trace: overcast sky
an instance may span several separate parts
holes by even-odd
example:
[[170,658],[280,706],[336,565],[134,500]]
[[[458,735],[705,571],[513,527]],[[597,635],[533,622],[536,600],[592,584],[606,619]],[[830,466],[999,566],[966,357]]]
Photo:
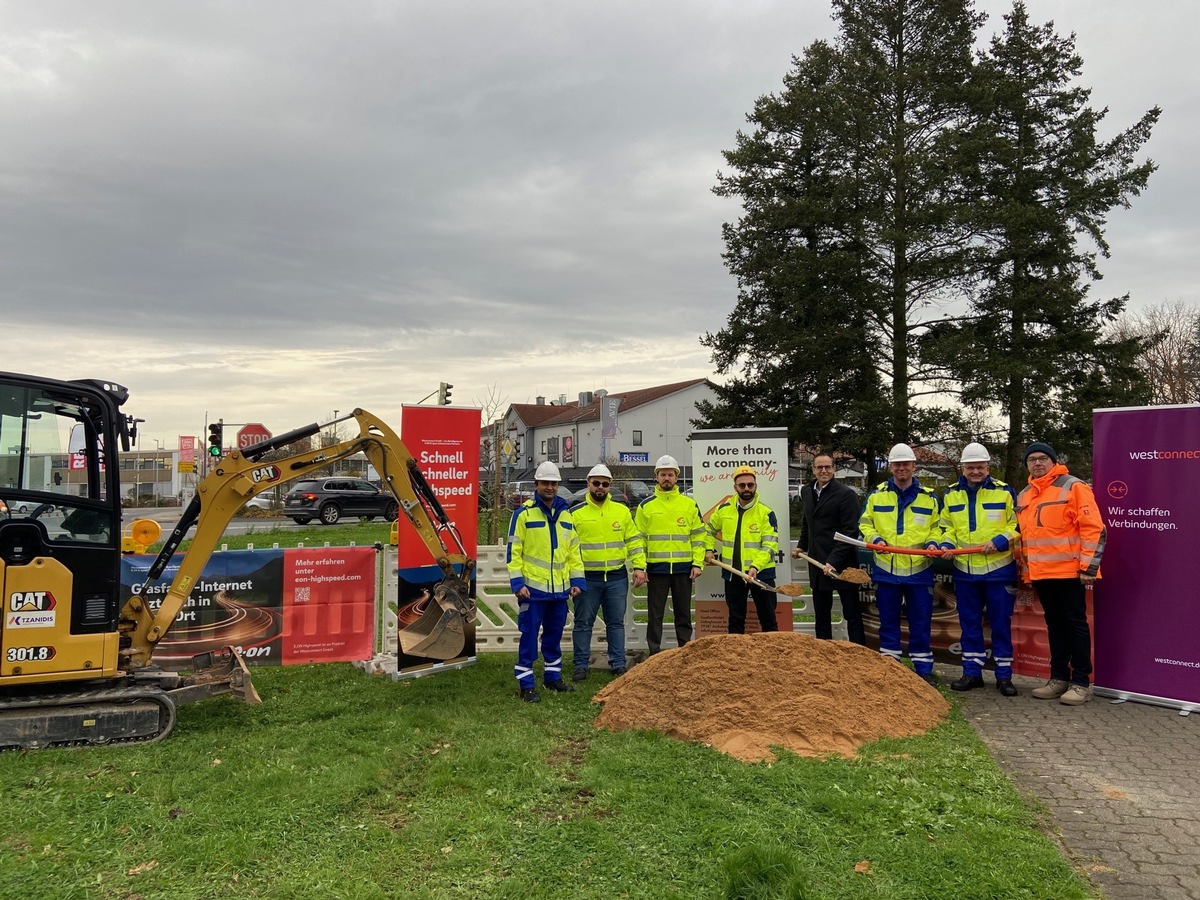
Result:
[[[737,218],[737,204],[710,191],[755,98],[778,90],[791,62],[813,39],[835,36],[827,3],[792,0],[554,2],[394,0],[388,2],[24,0],[0,3],[0,335],[0,369],[53,376],[113,378],[132,388],[129,411],[145,420],[143,446],[174,445],[178,434],[202,434],[206,421],[262,422],[277,433],[360,405],[398,426],[400,408],[452,382],[454,404],[526,402],[601,388],[617,391],[714,374],[698,336],[722,327],[735,299],[735,284],[721,264],[720,224]],[[1028,0],[1031,19],[1076,32],[1095,106],[1110,106],[1104,137],[1130,124],[1155,103],[1165,110],[1147,150],[1161,168],[1132,209],[1112,214],[1101,295],[1132,294],[1135,306],[1179,299],[1196,303],[1198,80],[1193,49],[1200,8],[1193,0]],[[989,35],[1011,4],[986,0]]]

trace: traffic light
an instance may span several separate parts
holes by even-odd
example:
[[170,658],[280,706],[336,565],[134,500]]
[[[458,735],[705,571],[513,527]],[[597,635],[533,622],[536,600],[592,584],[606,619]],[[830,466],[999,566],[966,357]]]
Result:
[[448,405],[450,400],[450,393],[453,385],[442,381],[439,385],[437,405]]
[[215,423],[209,425],[208,450],[209,455],[215,458],[221,457],[223,452],[223,423]]

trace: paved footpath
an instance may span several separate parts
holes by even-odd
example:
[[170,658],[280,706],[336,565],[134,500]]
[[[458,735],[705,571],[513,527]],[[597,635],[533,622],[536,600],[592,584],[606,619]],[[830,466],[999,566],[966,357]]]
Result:
[[[1200,711],[1184,718],[1177,710],[1132,702],[1115,704],[1099,695],[1083,706],[1071,708],[1054,701],[1032,699],[1030,690],[1044,682],[1019,676],[1013,680],[1022,694],[1006,699],[995,690],[989,672],[987,688],[958,694],[964,713],[1021,792],[1045,803],[1068,859],[1110,900],[1200,898]],[[960,670],[938,666],[944,684],[958,676]]]

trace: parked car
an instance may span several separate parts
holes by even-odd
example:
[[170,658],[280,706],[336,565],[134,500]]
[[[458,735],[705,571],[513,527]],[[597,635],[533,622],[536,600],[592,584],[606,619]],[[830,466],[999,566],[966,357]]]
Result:
[[336,524],[342,517],[355,516],[366,521],[380,516],[391,522],[399,515],[399,505],[390,493],[380,490],[364,479],[340,477],[327,477],[322,479],[305,480],[297,482],[292,490],[286,495],[282,513],[302,526],[315,518],[326,524]]
[[623,486],[625,491],[629,496],[631,501],[631,505],[635,505],[644,499],[648,498],[654,494],[654,486],[640,480],[633,480]]
[[533,480],[523,480],[505,483],[502,487],[507,507],[514,510],[525,501],[532,498],[535,484]]
[[247,501],[244,505],[247,508],[269,511],[274,508],[274,503],[272,499],[269,495],[258,495]]

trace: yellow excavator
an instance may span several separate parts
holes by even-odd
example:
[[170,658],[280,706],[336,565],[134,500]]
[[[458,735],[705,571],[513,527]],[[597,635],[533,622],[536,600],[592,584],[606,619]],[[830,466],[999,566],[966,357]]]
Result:
[[[139,421],[121,411],[129,391],[119,384],[96,380],[63,381],[0,372],[0,582],[5,613],[0,623],[0,750],[156,741],[171,733],[178,705],[229,692],[249,703],[260,702],[241,654],[231,647],[193,657],[191,671],[164,671],[153,663],[154,652],[175,621],[231,519],[255,495],[361,452],[367,457],[443,573],[443,578],[409,615],[399,637],[406,652],[447,660],[462,652],[476,609],[469,592],[475,564],[412,456],[389,426],[361,408],[332,422],[309,425],[231,453],[213,464],[150,567],[145,584],[130,597],[121,597],[120,566],[122,542],[119,471]],[[292,452],[290,447],[341,421],[356,421],[359,434],[323,447]],[[192,526],[196,531],[160,604],[153,607],[142,598],[162,575]]]

